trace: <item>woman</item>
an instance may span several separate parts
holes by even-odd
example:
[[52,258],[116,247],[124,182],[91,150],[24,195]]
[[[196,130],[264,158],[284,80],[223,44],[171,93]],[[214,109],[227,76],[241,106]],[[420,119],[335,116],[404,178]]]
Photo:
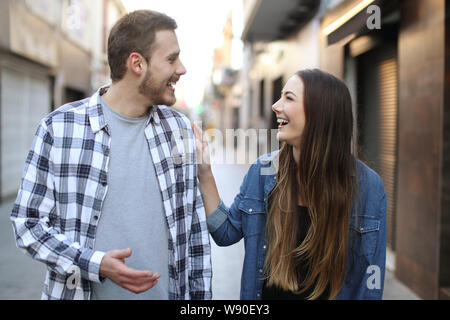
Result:
[[[283,144],[280,150],[260,158],[251,166],[231,207],[227,208],[220,199],[208,160],[198,165],[198,176],[206,213],[209,231],[217,244],[224,247],[233,244],[245,237],[245,256],[241,284],[241,299],[381,299],[384,281],[386,244],[385,216],[386,204],[385,189],[379,176],[352,155],[351,145],[353,128],[352,104],[349,92],[345,84],[330,74],[315,69],[300,71],[290,78],[283,89],[281,97],[272,107],[277,117],[279,125],[278,138]],[[202,131],[193,124],[198,153],[208,154],[208,147]]]

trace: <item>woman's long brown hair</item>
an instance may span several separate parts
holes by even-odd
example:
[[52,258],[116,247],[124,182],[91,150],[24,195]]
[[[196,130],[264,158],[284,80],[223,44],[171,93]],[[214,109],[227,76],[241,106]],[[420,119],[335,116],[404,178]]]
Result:
[[[276,285],[286,290],[300,293],[310,288],[314,288],[308,299],[315,299],[328,290],[330,299],[336,299],[345,278],[349,232],[349,221],[353,202],[357,187],[354,180],[355,160],[351,151],[353,120],[351,99],[348,89],[344,83],[333,76],[318,69],[298,71],[296,74],[304,83],[304,101],[305,125],[301,140],[299,165],[295,164],[292,145],[283,144],[279,154],[279,166],[276,185],[270,195],[270,205],[267,226],[268,249],[264,267],[268,278],[268,285]],[[311,225],[303,242],[298,246],[298,221],[297,212],[298,196],[309,210]],[[296,264],[301,259],[306,259],[309,265],[309,272],[304,279],[297,279]]]

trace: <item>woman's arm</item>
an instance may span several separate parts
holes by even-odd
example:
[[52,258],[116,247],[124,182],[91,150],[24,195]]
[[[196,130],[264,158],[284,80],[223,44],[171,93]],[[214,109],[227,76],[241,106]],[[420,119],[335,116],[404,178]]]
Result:
[[208,217],[215,211],[218,206],[220,202],[220,198],[218,192],[214,177],[211,171],[202,176],[198,175],[199,181],[199,186],[202,197],[204,204],[206,216]]
[[194,132],[195,137],[197,160],[198,175],[199,183],[199,187],[201,192],[205,210],[206,216],[207,218],[215,211],[218,206],[220,202],[220,197],[217,188],[214,176],[211,169],[209,151],[208,144],[206,140],[205,135],[201,129],[194,123],[192,123],[192,127]]
[[202,195],[207,221],[208,229],[215,242],[220,246],[229,246],[241,240],[243,236],[242,223],[242,215],[238,208],[240,201],[242,197],[242,193],[245,188],[245,177],[239,193],[235,198],[230,208],[226,207],[220,198],[210,164],[208,145],[203,132],[198,126],[192,124],[196,141],[197,171],[199,182],[199,188]]

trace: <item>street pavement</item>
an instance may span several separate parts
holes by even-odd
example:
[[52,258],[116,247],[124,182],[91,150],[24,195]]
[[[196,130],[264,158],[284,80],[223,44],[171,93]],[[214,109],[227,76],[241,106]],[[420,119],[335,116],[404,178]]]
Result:
[[[0,203],[0,300],[10,299],[29,300],[40,299],[45,273],[45,265],[32,259],[24,254],[16,247],[11,223],[9,217],[13,204],[13,200]],[[240,283],[244,254],[243,240],[229,247],[218,247],[211,237],[211,249],[213,272],[212,288],[213,292],[213,299],[239,300]],[[243,178],[248,169],[249,165],[233,165],[219,164],[213,166],[213,170],[221,197],[225,204],[229,206],[237,193]],[[386,271],[385,289],[383,299],[393,300],[402,299],[419,299],[416,295],[394,277],[392,272]]]
[[43,286],[46,266],[44,264],[34,260],[26,255],[16,247],[12,225],[9,219],[13,204],[13,200],[0,204],[0,299],[4,300],[7,299],[30,300],[40,299]]

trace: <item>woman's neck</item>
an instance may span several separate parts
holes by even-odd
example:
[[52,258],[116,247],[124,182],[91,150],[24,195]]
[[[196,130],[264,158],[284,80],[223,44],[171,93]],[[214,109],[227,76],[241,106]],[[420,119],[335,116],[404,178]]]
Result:
[[298,167],[300,155],[300,148],[296,146],[293,146],[293,156],[294,160]]

